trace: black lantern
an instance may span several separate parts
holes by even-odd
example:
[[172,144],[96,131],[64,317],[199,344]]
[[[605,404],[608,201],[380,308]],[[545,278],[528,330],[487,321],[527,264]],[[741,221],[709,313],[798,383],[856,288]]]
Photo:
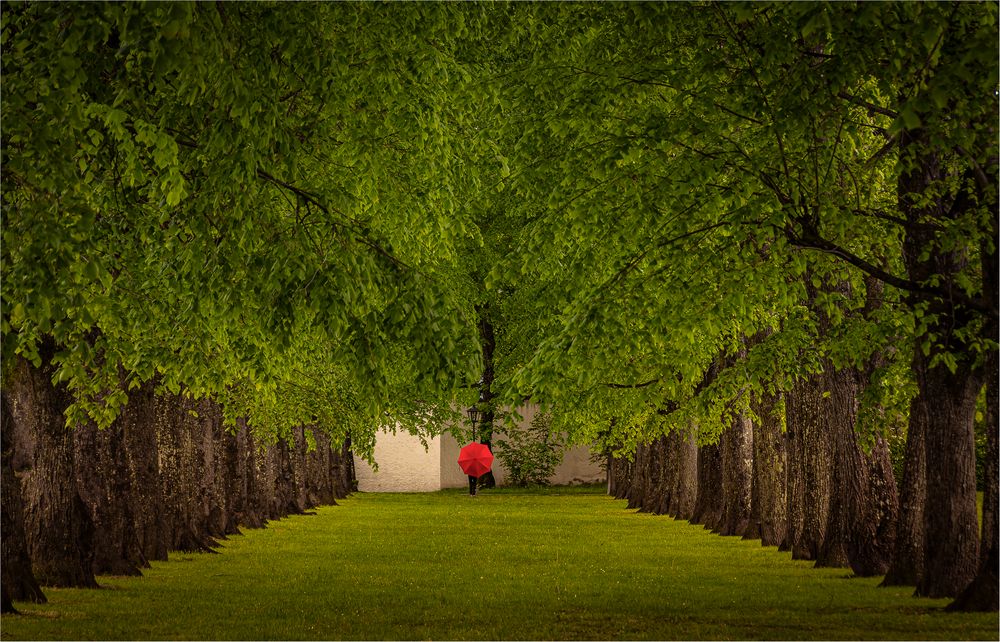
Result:
[[468,408],[466,411],[472,425],[472,440],[476,441],[476,429],[477,427],[484,417],[485,412],[475,405]]

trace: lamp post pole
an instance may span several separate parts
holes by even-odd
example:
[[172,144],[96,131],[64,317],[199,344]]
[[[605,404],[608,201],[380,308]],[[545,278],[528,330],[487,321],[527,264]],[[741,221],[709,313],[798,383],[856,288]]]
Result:
[[[477,426],[484,413],[479,407],[474,405],[470,407],[466,411],[470,420],[472,428],[472,442],[476,443],[476,432]],[[475,496],[478,478],[469,474],[469,492],[470,496]]]

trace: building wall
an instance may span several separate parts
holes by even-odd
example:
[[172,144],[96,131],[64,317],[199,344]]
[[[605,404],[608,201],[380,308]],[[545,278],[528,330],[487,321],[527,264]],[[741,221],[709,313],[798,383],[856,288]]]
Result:
[[[374,457],[379,467],[377,474],[364,460],[355,458],[358,489],[364,492],[430,492],[446,488],[468,488],[468,478],[457,464],[461,444],[449,433],[427,440],[431,450],[426,451],[418,438],[401,431],[394,434],[383,430],[376,439]],[[565,451],[562,461],[549,481],[555,485],[605,482],[606,477],[600,466],[590,461],[590,449],[585,446],[572,446]],[[493,465],[494,476],[499,487],[507,483],[508,472],[497,457]],[[522,409],[521,427],[529,425],[537,409],[529,405]],[[503,433],[497,433],[495,438],[503,438]]]
[[[374,458],[379,468],[377,473],[363,460],[355,457],[355,468],[359,491],[368,492],[428,492],[441,490],[441,457],[442,451],[439,438],[428,439],[429,451],[425,449],[419,438],[402,431],[395,433],[383,431],[377,437],[374,452]],[[457,451],[455,458],[457,463]]]

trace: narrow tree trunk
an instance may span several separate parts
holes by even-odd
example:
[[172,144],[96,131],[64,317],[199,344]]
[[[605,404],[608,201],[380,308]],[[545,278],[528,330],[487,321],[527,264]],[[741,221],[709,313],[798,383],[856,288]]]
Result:
[[[998,564],[998,512],[1000,477],[998,470],[998,422],[1000,418],[998,411],[998,393],[1000,373],[1000,360],[996,349],[987,353],[984,366],[986,403],[985,424],[987,431],[987,445],[984,464],[984,480],[979,569],[973,581],[949,608],[953,610],[976,611],[997,611],[1000,600],[998,593]],[[1000,276],[1000,265],[995,245],[991,247],[997,236],[998,219],[994,208],[991,224],[991,234],[982,241],[981,256],[983,280],[983,299],[990,308],[996,310],[1000,296],[998,280]],[[994,320],[984,326],[983,337],[993,341],[998,341],[998,323]]]
[[0,566],[0,613],[17,613],[12,603],[13,600],[43,603],[47,600],[33,574],[25,537],[23,521],[24,517],[20,481],[13,468],[14,450],[12,439],[14,420],[6,391],[0,391],[0,404],[2,408],[2,428],[0,434],[2,445],[2,492],[0,496],[0,536],[2,540],[2,556]]
[[721,535],[729,535],[742,536],[747,530],[750,523],[753,458],[753,442],[752,421],[742,413],[735,418],[732,425],[723,432],[720,438],[720,448],[722,459],[722,519],[718,530]]
[[93,572],[93,522],[76,488],[73,454],[73,434],[67,427],[64,412],[73,400],[64,385],[53,386],[52,377],[54,370],[49,361],[56,347],[48,342],[40,348],[44,365],[37,369],[20,357],[12,372],[10,389],[16,449],[21,438],[31,441],[31,464],[22,477],[25,535],[35,577],[42,585],[61,587],[97,587]]
[[887,586],[907,585],[916,586],[924,572],[924,513],[926,498],[926,451],[925,436],[927,423],[926,406],[914,399],[911,404],[905,452],[902,485],[900,495],[900,510],[893,554],[882,585]]
[[782,423],[776,396],[765,395],[755,401],[753,407],[756,418],[752,423],[753,433],[753,457],[751,503],[749,524],[743,538],[761,540],[762,546],[778,546],[784,541],[787,528],[786,521],[787,504],[785,494],[786,473],[785,450],[785,439],[782,433]]

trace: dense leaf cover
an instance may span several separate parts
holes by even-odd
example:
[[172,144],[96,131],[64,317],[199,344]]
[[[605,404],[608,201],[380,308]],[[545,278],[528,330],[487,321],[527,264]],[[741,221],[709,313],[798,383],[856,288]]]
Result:
[[[992,3],[584,4],[7,4],[3,13],[3,353],[38,360],[43,336],[55,339],[58,374],[79,396],[69,422],[89,414],[106,425],[126,400],[126,389],[155,377],[165,389],[217,396],[231,418],[246,414],[259,434],[282,436],[294,425],[315,421],[368,453],[379,424],[435,430],[456,401],[468,403],[482,368],[475,323],[484,309],[497,329],[496,403],[530,400],[558,408],[552,429],[621,449],[694,421],[707,442],[762,393],[780,391],[826,363],[870,366],[869,405],[881,420],[904,414],[913,389],[909,361],[918,347],[951,368],[996,349],[996,299],[983,289],[983,259],[996,245],[997,7]],[[909,278],[905,245],[914,228],[929,230],[914,255],[960,257],[947,277]],[[923,192],[900,194],[898,181],[931,155],[941,171]]]

